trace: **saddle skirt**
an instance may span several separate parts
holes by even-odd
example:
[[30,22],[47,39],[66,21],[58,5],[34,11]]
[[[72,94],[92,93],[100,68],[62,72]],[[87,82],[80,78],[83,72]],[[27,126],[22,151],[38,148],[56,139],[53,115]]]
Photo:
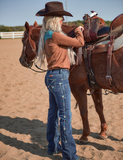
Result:
[[[107,46],[109,41],[110,43],[110,40],[105,40],[107,41],[103,41],[97,44],[96,45],[95,47],[92,51],[92,53],[96,53],[107,52]],[[123,32],[122,35],[116,39],[115,40],[114,44],[113,45],[113,51],[115,51],[121,48],[122,46],[123,48]]]
[[[123,46],[123,33],[121,36],[116,39],[115,40],[113,47],[113,51],[115,51],[119,49]],[[97,44],[97,47],[99,45],[106,44],[111,40],[106,40],[108,41],[99,42],[101,43]]]

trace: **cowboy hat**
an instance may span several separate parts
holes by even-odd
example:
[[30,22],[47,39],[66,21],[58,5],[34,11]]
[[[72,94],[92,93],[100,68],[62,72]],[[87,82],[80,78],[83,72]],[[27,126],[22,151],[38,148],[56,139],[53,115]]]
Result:
[[73,15],[72,14],[68,12],[63,9],[63,3],[62,2],[54,1],[53,2],[49,2],[45,4],[45,8],[41,10],[36,13],[36,16],[61,16],[66,15],[64,16],[69,16],[73,17]]

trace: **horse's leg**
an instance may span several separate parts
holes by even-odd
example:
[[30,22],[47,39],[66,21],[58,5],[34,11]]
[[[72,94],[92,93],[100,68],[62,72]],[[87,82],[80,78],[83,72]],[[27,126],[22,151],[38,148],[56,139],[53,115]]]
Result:
[[82,87],[83,86],[79,87],[75,86],[74,84],[70,84],[72,93],[76,100],[79,106],[80,114],[82,118],[83,128],[83,134],[80,139],[81,142],[86,143],[88,142],[88,138],[87,137],[90,133],[90,131],[88,119],[87,103],[87,94],[86,96],[87,90]]
[[107,126],[103,112],[102,96],[102,89],[97,89],[93,92],[92,96],[95,106],[97,114],[98,113],[101,123],[101,131],[99,135],[101,139],[102,137],[103,139],[107,138],[106,132],[107,128]]

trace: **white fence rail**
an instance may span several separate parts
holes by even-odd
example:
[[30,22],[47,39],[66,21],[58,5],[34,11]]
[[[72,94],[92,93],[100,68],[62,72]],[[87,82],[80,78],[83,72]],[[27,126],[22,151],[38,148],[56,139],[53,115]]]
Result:
[[22,38],[23,36],[24,31],[20,31],[16,32],[0,32],[0,37],[3,38],[13,38],[11,39],[18,38]]

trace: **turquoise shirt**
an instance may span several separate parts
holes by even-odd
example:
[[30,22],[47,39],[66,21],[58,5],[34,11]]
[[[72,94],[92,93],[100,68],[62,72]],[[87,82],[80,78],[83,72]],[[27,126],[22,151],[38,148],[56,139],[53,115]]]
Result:
[[45,31],[44,42],[44,44],[46,40],[50,38],[52,38],[53,31],[49,30],[46,32]]

